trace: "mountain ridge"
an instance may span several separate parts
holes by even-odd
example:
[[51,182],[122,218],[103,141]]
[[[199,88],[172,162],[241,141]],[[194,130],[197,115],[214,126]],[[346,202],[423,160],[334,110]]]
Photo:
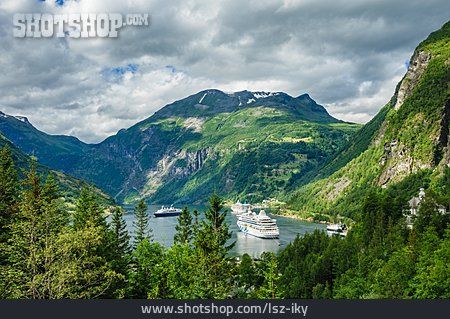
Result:
[[[226,93],[216,89],[207,89],[167,105],[149,117],[109,137],[97,144],[86,144],[78,140],[70,140],[32,132],[22,132],[11,124],[5,130],[5,121],[0,121],[0,131],[4,131],[22,149],[37,156],[47,165],[95,183],[120,200],[144,196],[153,201],[199,201],[207,198],[206,190],[222,184],[229,185],[223,188],[239,197],[249,193],[261,199],[272,191],[279,193],[282,186],[293,182],[294,176],[300,175],[314,167],[337,150],[359,125],[341,121],[329,115],[325,108],[316,103],[307,93],[294,97],[282,92],[253,92],[245,91]],[[252,156],[258,157],[267,169],[257,169],[254,173],[261,181],[246,182],[239,177],[248,173],[242,171],[242,159],[250,165]],[[274,178],[279,185],[267,186],[266,175],[273,175],[276,170],[281,179]],[[265,158],[264,152],[277,159],[272,161]],[[255,169],[247,166],[246,171]],[[30,136],[39,139],[33,141]]]

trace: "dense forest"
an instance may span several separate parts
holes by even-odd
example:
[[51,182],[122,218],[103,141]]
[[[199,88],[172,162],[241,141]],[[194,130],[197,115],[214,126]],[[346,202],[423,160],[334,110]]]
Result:
[[215,299],[234,298],[450,298],[450,241],[449,216],[437,212],[435,203],[450,202],[450,168],[446,169],[440,182],[430,187],[411,230],[406,227],[403,213],[407,202],[399,189],[370,190],[365,198],[361,210],[355,217],[356,222],[346,238],[332,237],[318,231],[295,240],[278,255],[264,252],[258,261],[245,254],[239,259],[229,256],[231,234],[224,220],[226,215],[221,198],[216,195],[211,196],[207,210],[201,213],[184,209],[178,220],[174,245],[166,248],[153,240],[145,202],[141,201],[136,205],[133,238],[127,233],[121,207],[109,207],[111,217],[108,222],[95,192],[89,186],[83,189],[73,209],[69,210],[63,203],[53,176],[40,176],[36,171],[36,163],[32,160],[29,168],[21,181],[12,161],[9,148],[5,146],[0,155],[0,297],[15,299],[72,298],[83,299],[106,298],[211,298]]

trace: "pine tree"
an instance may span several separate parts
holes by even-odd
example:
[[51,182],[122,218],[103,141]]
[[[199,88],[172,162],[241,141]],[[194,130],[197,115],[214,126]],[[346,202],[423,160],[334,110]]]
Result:
[[223,210],[223,201],[215,192],[210,198],[208,207],[205,213],[205,217],[201,224],[201,228],[198,232],[197,241],[198,246],[207,254],[211,252],[224,255],[231,249],[233,245],[227,246],[226,243],[231,237],[231,233],[229,230],[228,226],[225,222],[225,218],[227,214],[227,210]]
[[[5,146],[0,153],[0,245],[1,245],[7,242],[10,234],[9,233],[7,227],[11,222],[13,217],[17,212],[18,206],[18,201],[19,185],[17,175],[11,155],[11,152],[8,146]],[[0,266],[4,261],[3,254],[0,253]]]
[[19,268],[25,275],[23,279],[23,291],[26,297],[39,298],[38,288],[35,284],[34,278],[38,275],[41,264],[42,255],[41,255],[39,239],[42,238],[42,233],[43,228],[39,226],[43,211],[43,205],[41,196],[42,190],[41,179],[36,170],[36,160],[32,159],[27,177],[24,182],[24,190],[23,198],[20,204],[19,221],[17,224],[18,228],[13,229],[13,236],[12,241],[17,247],[16,251],[22,253],[23,259],[16,255],[15,263],[16,269]]
[[243,289],[246,294],[250,289],[256,285],[256,270],[253,264],[252,258],[246,252],[242,257],[241,261],[238,268],[239,282],[239,287]]
[[127,226],[123,216],[124,212],[121,207],[112,207],[112,217],[110,225],[111,239],[111,246],[114,257],[113,260],[114,269],[118,272],[124,274],[128,271],[128,267],[130,260],[131,249],[130,244],[130,237],[126,228]]
[[121,207],[114,207],[110,210],[112,210],[112,217],[110,226],[112,234],[112,241],[114,245],[115,250],[121,254],[121,256],[129,255],[131,252],[130,241],[130,237],[126,228],[127,226],[124,217],[123,218],[124,212]]
[[123,297],[125,294],[126,280],[129,275],[131,259],[130,237],[126,228],[126,223],[123,216],[124,212],[121,207],[111,207],[112,218],[110,224],[110,241],[111,261],[112,269],[118,274],[122,276],[121,280],[117,282],[115,286],[112,287],[112,296],[117,297]]
[[162,291],[167,283],[163,279],[165,270],[164,265],[164,259],[165,249],[158,242],[150,243],[147,237],[138,243],[133,253],[133,266],[134,270],[130,279],[131,293],[131,297],[140,299],[153,298],[164,298],[166,294]]
[[178,217],[178,223],[175,227],[175,228],[177,232],[174,236],[174,241],[182,244],[189,243],[191,240],[193,235],[192,222],[192,217],[190,211],[186,208],[188,207],[184,207],[181,214]]
[[276,257],[274,253],[264,252],[261,258],[262,267],[264,275],[264,281],[262,285],[257,292],[257,297],[264,299],[270,298],[271,299],[280,299],[282,296],[280,285],[281,274],[279,273],[278,266],[278,262]]
[[[77,202],[73,218],[73,223],[72,232],[67,236],[77,238],[83,234],[91,235],[95,246],[89,248],[90,256],[83,256],[80,261],[89,267],[89,263],[93,263],[99,269],[110,272],[103,277],[103,274],[96,273],[97,269],[93,270],[90,275],[97,278],[105,278],[105,283],[98,282],[94,283],[88,283],[91,290],[90,292],[77,292],[73,291],[70,293],[84,295],[84,293],[91,295],[96,295],[106,297],[112,297],[117,286],[120,282],[124,280],[123,276],[115,272],[113,268],[115,253],[112,248],[112,243],[110,231],[108,229],[106,219],[103,214],[104,210],[98,203],[98,199],[92,187],[88,188],[84,187]],[[71,258],[77,258],[75,252],[78,251],[78,246],[67,245],[68,260],[71,262]],[[76,280],[75,277],[70,280]]]
[[49,186],[52,182],[50,177],[43,186],[40,176],[36,173],[36,161],[32,160],[30,169],[24,182],[24,191],[20,202],[17,220],[11,225],[10,254],[11,276],[14,280],[10,294],[13,297],[42,298],[52,298],[55,292],[51,289],[53,280],[52,269],[56,256],[56,241],[68,222],[67,215],[59,206],[57,189]]
[[198,231],[194,243],[199,255],[199,268],[200,272],[199,277],[196,283],[197,295],[200,298],[223,298],[227,297],[233,284],[231,280],[234,272],[234,259],[225,256],[235,243],[227,246],[227,241],[231,238],[231,234],[225,221],[227,211],[223,209],[223,201],[217,194],[213,194],[210,199],[204,218],[201,223],[201,227]]
[[57,200],[59,197],[59,187],[54,175],[51,172],[47,177],[47,178],[43,186],[42,195],[45,199],[45,200],[49,202],[53,200]]
[[363,236],[364,242],[367,247],[372,240],[374,235],[374,231],[377,227],[378,230],[382,229],[383,221],[380,219],[382,212],[378,195],[375,190],[371,189],[368,193],[364,200],[363,207],[362,221],[363,229]]
[[193,227],[192,225],[193,233],[193,238],[195,238],[196,237],[200,226],[199,225],[199,214],[198,210],[194,209],[192,215],[193,213]]
[[53,175],[49,175],[42,186],[41,199],[43,207],[42,214],[39,223],[39,228],[42,228],[40,241],[40,248],[43,258],[40,273],[35,276],[34,280],[38,294],[38,298],[55,298],[57,287],[54,287],[53,283],[55,279],[53,271],[56,258],[57,260],[56,248],[60,235],[67,230],[69,220],[67,211],[62,208],[59,195],[59,189]]
[[99,204],[98,204],[96,196],[92,188],[83,187],[81,191],[79,199],[78,199],[73,217],[73,226],[75,230],[82,229],[89,226],[100,226],[106,229],[106,221],[103,215],[103,211]]
[[135,229],[134,244],[136,246],[145,239],[149,239],[151,238],[149,226],[149,220],[150,218],[147,211],[149,207],[145,203],[144,199],[141,199],[135,208],[135,220],[133,221],[133,225]]

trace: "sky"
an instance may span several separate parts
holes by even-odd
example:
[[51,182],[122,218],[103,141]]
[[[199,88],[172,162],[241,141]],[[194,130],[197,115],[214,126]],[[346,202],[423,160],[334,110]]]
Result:
[[[212,0],[56,0],[0,0],[0,110],[8,114],[26,116],[35,127],[50,134],[73,135],[88,143],[95,143],[150,116],[164,105],[206,89],[215,88],[229,92],[245,90],[275,92],[282,91],[294,96],[307,93],[334,116],[343,120],[360,123],[368,122],[392,96],[396,85],[404,74],[414,48],[433,31],[439,28],[449,19],[450,1],[446,0]],[[127,26],[120,29],[118,38],[13,38],[13,13],[147,13],[150,19],[150,26]]]

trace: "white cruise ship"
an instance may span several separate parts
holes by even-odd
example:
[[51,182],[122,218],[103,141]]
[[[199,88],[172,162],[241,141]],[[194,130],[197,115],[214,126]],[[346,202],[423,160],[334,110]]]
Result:
[[330,236],[337,235],[341,237],[345,237],[347,234],[348,229],[347,228],[345,224],[331,224],[327,226],[327,234]]
[[242,232],[261,238],[279,238],[279,229],[276,223],[276,220],[268,217],[263,209],[257,214],[250,210],[248,212],[240,215],[238,217],[237,225]]
[[250,204],[246,203],[240,203],[239,201],[237,202],[231,206],[232,213],[237,214],[243,214],[249,211],[252,207]]
[[174,208],[172,204],[170,207],[166,207],[162,206],[161,209],[160,209],[154,213],[154,216],[157,217],[161,217],[176,216],[180,215],[182,211],[181,209]]

